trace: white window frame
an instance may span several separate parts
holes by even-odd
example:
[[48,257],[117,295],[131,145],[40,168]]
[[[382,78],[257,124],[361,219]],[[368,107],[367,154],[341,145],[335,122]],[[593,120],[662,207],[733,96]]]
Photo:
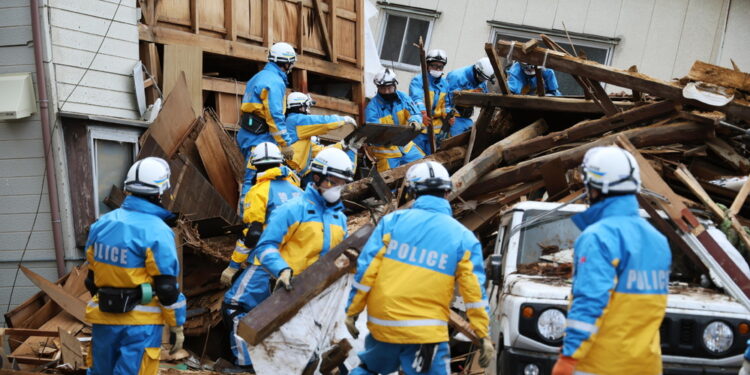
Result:
[[96,154],[96,144],[95,140],[105,140],[109,141],[133,143],[133,163],[139,151],[139,138],[141,133],[136,130],[119,129],[102,126],[89,125],[87,130],[92,170],[93,196],[95,217],[99,218],[100,214],[99,209],[98,174],[98,168]]
[[[403,53],[404,45],[404,40],[406,36],[409,24],[408,18],[413,18],[429,22],[428,31],[424,43],[426,49],[430,44],[431,38],[434,26],[434,21],[439,17],[439,13],[434,15],[430,14],[422,13],[416,10],[407,11],[402,9],[397,10],[387,7],[382,7],[383,15],[381,18],[379,27],[380,33],[378,41],[378,58],[381,53],[387,26],[388,16],[393,15],[407,17],[407,21],[401,43],[401,48],[398,59],[400,59]],[[380,59],[381,64],[385,67],[391,67],[401,70],[416,72],[421,71],[420,65],[413,65],[396,61]],[[417,47],[409,46],[412,49]]]
[[[539,39],[539,34],[544,33],[551,38],[554,42],[569,44],[570,42],[564,33],[556,30],[547,30],[519,25],[513,25],[489,21],[491,27],[491,31],[489,37],[489,42],[494,43],[497,39],[498,34],[510,35],[522,38]],[[574,45],[602,49],[606,50],[605,65],[610,65],[614,54],[614,48],[619,44],[620,38],[614,38],[604,37],[593,35],[584,35],[577,33],[570,34],[570,39]],[[506,56],[499,56],[503,58]]]

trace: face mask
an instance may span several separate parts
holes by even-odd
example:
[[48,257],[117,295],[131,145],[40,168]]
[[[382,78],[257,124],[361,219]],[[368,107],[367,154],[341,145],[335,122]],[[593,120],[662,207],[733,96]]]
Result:
[[343,190],[344,186],[340,184],[340,186],[333,187],[328,189],[323,192],[322,193],[323,198],[329,203],[334,203],[340,200],[342,190]]
[[380,94],[382,98],[386,100],[387,101],[391,102],[397,99],[397,95],[394,91],[394,93],[384,94]]
[[443,73],[442,71],[432,70],[428,71],[433,78],[438,78],[442,77]]

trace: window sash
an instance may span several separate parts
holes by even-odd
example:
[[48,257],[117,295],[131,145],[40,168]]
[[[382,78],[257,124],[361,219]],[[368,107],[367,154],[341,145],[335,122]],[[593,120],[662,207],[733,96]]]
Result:
[[130,162],[134,162],[139,150],[139,145],[138,140],[140,136],[140,132],[135,130],[115,129],[101,126],[88,126],[88,142],[89,146],[92,170],[94,210],[95,216],[97,219],[100,215],[99,203],[100,205],[99,178],[99,173],[97,144],[96,140],[111,141],[116,142],[129,143],[133,145],[133,160]]
[[[409,12],[396,11],[389,9],[383,9],[386,16],[381,18],[380,29],[380,33],[378,41],[378,49],[380,61],[383,65],[388,67],[392,66],[397,69],[411,71],[418,71],[422,68],[419,66],[401,62],[406,42],[407,32],[411,19],[416,19],[428,22],[428,29],[424,41],[425,47],[429,46],[433,29],[435,16],[426,15],[422,16]],[[401,16],[407,19],[399,50],[399,55],[397,61],[388,60],[380,58],[382,54],[382,50],[389,19],[391,15]]]

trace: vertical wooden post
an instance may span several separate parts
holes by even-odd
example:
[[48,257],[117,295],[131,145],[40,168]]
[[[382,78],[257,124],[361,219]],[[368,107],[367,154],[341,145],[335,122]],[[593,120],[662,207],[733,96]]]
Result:
[[273,44],[273,8],[274,0],[262,0],[262,19],[263,41],[264,46],[269,47]]
[[231,41],[235,41],[237,37],[236,35],[237,31],[237,26],[235,21],[234,6],[235,0],[224,0],[224,20],[226,32],[226,39]]
[[199,11],[198,7],[199,5],[199,1],[197,0],[190,0],[191,23],[191,26],[193,33],[198,34],[200,29],[199,20]]
[[297,54],[302,56],[304,49],[303,39],[304,37],[304,26],[303,17],[305,8],[304,4],[301,0],[298,4],[298,14],[297,33],[298,47]]
[[337,62],[336,30],[336,4],[336,0],[328,0],[328,8],[329,12],[328,16],[328,20],[329,28],[328,26],[330,40],[331,52],[330,50],[332,62]]
[[[355,41],[356,57],[357,62],[356,66],[361,69],[364,65],[364,32],[365,28],[364,21],[364,14],[365,10],[364,3],[365,0],[356,0],[356,28],[357,32]],[[363,82],[363,76],[362,79]]]

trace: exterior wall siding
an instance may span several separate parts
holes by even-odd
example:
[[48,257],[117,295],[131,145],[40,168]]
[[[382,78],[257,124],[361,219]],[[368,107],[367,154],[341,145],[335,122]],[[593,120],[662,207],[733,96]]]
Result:
[[[685,76],[696,59],[730,67],[730,57],[745,71],[750,70],[750,54],[745,37],[750,31],[750,26],[746,21],[750,8],[750,0],[610,0],[606,1],[588,0],[431,0],[402,0],[389,3],[441,11],[441,16],[434,22],[431,39],[427,47],[445,49],[448,55],[448,71],[474,63],[479,58],[485,56],[483,44],[491,40],[493,29],[486,21],[498,21],[527,26],[568,31],[621,39],[614,49],[611,66],[624,69],[636,64],[640,72],[665,80]],[[399,89],[405,91],[416,71],[397,70]],[[385,13],[380,11],[379,20],[371,22],[376,42],[380,40]],[[617,92],[620,88],[609,85],[607,90]]]

